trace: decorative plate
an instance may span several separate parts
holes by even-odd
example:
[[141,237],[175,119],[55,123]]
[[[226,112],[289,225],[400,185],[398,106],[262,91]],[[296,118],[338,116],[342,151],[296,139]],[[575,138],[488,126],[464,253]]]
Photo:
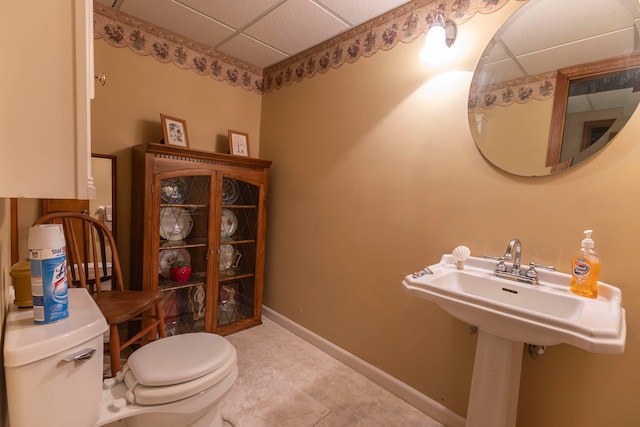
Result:
[[160,250],[159,257],[158,272],[161,276],[166,278],[170,278],[170,273],[171,267],[175,264],[179,262],[183,262],[185,264],[190,264],[191,260],[189,252],[183,248],[179,249],[176,248],[172,249]]
[[229,237],[233,235],[237,229],[238,223],[237,219],[235,215],[231,210],[223,208],[222,210],[221,229],[221,235],[224,239],[224,237]]
[[160,236],[165,239],[172,241],[179,240],[184,240],[190,233],[193,227],[193,221],[191,215],[182,209],[170,207],[165,207],[160,209]]
[[232,204],[238,200],[239,196],[239,188],[236,180],[224,178],[223,180],[222,193],[222,205],[228,205]]
[[186,181],[180,177],[175,178],[163,179],[161,182],[161,191],[160,193],[161,199],[168,203],[181,203],[185,201],[187,197],[188,193],[188,187]]

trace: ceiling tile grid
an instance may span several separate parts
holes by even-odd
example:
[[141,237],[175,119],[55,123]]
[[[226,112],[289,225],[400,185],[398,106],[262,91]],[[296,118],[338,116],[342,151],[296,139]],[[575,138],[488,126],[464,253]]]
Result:
[[295,54],[330,38],[348,29],[349,25],[328,12],[310,0],[288,0],[245,30],[247,34],[289,55]]
[[402,0],[218,0],[96,0],[96,2],[151,24],[155,25],[260,68],[265,68],[312,47],[409,1]]
[[237,30],[241,30],[286,0],[217,0],[213,1],[209,0],[176,0],[176,2],[222,23]]
[[194,12],[175,2],[168,0],[124,0],[119,10],[127,14],[141,19],[187,38],[209,46],[213,46],[235,33],[234,29],[199,13]]
[[261,64],[269,64],[279,62],[288,58],[288,55],[278,50],[272,48],[244,34],[239,34],[220,46],[217,50],[223,53],[236,58],[246,63]]
[[382,15],[388,11],[407,3],[407,0],[387,0],[383,1],[357,0],[346,1],[342,0],[320,0],[316,2],[322,5],[344,19],[352,26],[361,24],[375,17]]

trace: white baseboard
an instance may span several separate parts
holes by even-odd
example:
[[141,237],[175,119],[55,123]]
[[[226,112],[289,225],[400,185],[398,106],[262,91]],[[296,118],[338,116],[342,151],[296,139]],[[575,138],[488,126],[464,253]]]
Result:
[[351,368],[358,372],[429,416],[448,427],[464,427],[466,422],[464,418],[447,408],[441,404],[383,371],[359,358],[318,335],[312,332],[271,309],[263,304],[263,315]]

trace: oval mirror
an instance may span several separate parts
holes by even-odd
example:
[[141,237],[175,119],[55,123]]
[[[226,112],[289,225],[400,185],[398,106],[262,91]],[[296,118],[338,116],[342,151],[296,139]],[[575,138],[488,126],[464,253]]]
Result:
[[491,40],[480,59],[471,84],[469,102],[469,123],[477,148],[488,161],[504,171],[521,176],[544,176],[565,170],[582,162],[603,148],[613,139],[633,113],[640,99],[640,55],[638,51],[640,39],[634,20],[640,19],[638,0],[530,0],[510,17]]

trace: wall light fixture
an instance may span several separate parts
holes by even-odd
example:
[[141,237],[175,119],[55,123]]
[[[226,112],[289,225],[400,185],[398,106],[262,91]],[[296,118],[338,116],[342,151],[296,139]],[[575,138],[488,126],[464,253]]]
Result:
[[429,27],[426,37],[425,46],[421,51],[419,56],[422,61],[429,64],[435,64],[447,59],[449,49],[455,41],[457,34],[457,26],[453,20],[445,20],[444,16],[441,12],[437,12],[435,17]]

